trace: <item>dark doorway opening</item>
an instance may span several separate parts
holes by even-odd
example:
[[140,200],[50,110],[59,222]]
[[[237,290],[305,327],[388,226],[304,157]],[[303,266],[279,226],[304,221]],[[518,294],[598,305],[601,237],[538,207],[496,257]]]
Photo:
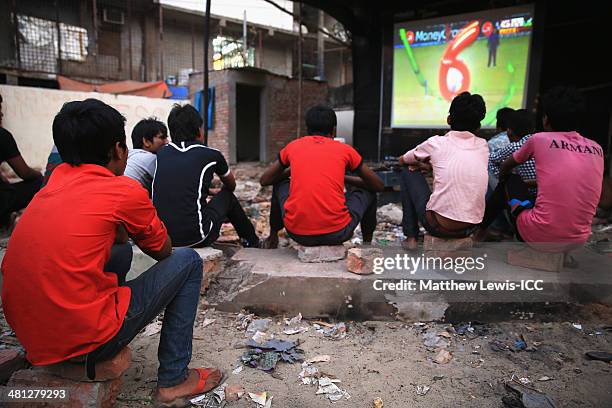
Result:
[[261,88],[242,84],[236,84],[236,161],[260,161],[260,104]]

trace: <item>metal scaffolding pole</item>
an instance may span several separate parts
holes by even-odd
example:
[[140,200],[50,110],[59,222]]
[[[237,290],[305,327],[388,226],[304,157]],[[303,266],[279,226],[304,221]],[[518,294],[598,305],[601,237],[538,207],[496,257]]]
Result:
[[203,101],[204,105],[202,111],[203,111],[204,131],[204,141],[205,145],[208,145],[208,127],[209,119],[208,115],[209,97],[209,70],[208,63],[210,27],[210,6],[211,0],[206,0],[205,24],[204,29],[204,61],[203,74],[204,78]]

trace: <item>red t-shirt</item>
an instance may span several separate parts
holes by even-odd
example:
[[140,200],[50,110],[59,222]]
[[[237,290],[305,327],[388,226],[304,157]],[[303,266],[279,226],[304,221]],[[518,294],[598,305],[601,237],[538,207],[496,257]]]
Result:
[[305,136],[290,143],[280,152],[279,159],[282,165],[291,167],[290,191],[289,196],[285,204],[285,211],[284,224],[287,230],[298,235],[319,235],[334,232],[342,229],[350,222],[351,217],[346,206],[344,191],[344,176],[346,170],[356,171],[362,163],[362,159],[358,152],[350,146],[323,136]]
[[29,360],[36,365],[47,365],[90,352],[111,339],[118,331],[123,322],[130,300],[130,288],[118,287],[116,274],[104,271],[104,266],[109,258],[118,225],[123,225],[137,244],[143,249],[160,250],[166,239],[166,228],[159,219],[145,189],[136,181],[124,176],[117,177],[104,167],[90,164],[73,167],[68,164],[62,164],[55,169],[48,183],[33,199],[25,211],[11,237],[2,265],[3,282],[2,299],[6,319],[25,349]]

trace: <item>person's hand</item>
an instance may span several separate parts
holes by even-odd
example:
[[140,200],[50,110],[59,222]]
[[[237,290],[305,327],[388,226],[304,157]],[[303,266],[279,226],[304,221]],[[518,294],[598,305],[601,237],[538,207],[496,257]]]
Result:
[[210,194],[208,195],[213,195],[213,196],[217,194],[221,191],[221,188],[209,188],[208,193]]
[[423,162],[419,161],[417,164],[413,164],[408,166],[409,171],[419,171],[424,174],[426,174],[432,171],[432,166],[430,162],[429,161],[425,162]]

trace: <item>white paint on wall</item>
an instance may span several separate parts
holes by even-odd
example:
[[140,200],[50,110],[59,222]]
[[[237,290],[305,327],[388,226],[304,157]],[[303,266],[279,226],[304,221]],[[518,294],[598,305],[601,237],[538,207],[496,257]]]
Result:
[[182,101],[126,95],[119,95],[90,92],[75,92],[40,88],[0,85],[0,93],[2,97],[3,127],[12,133],[17,143],[19,149],[26,162],[33,168],[44,169],[53,144],[52,131],[52,124],[55,116],[66,102],[94,98],[101,100],[117,109],[126,119],[126,138],[131,149],[131,132],[136,123],[143,118],[154,116],[166,123],[167,118],[173,104],[178,102],[182,104],[189,101]]
[[336,133],[337,137],[343,138],[347,144],[353,145],[353,128],[354,114],[354,110],[336,110],[337,124],[337,129]]

